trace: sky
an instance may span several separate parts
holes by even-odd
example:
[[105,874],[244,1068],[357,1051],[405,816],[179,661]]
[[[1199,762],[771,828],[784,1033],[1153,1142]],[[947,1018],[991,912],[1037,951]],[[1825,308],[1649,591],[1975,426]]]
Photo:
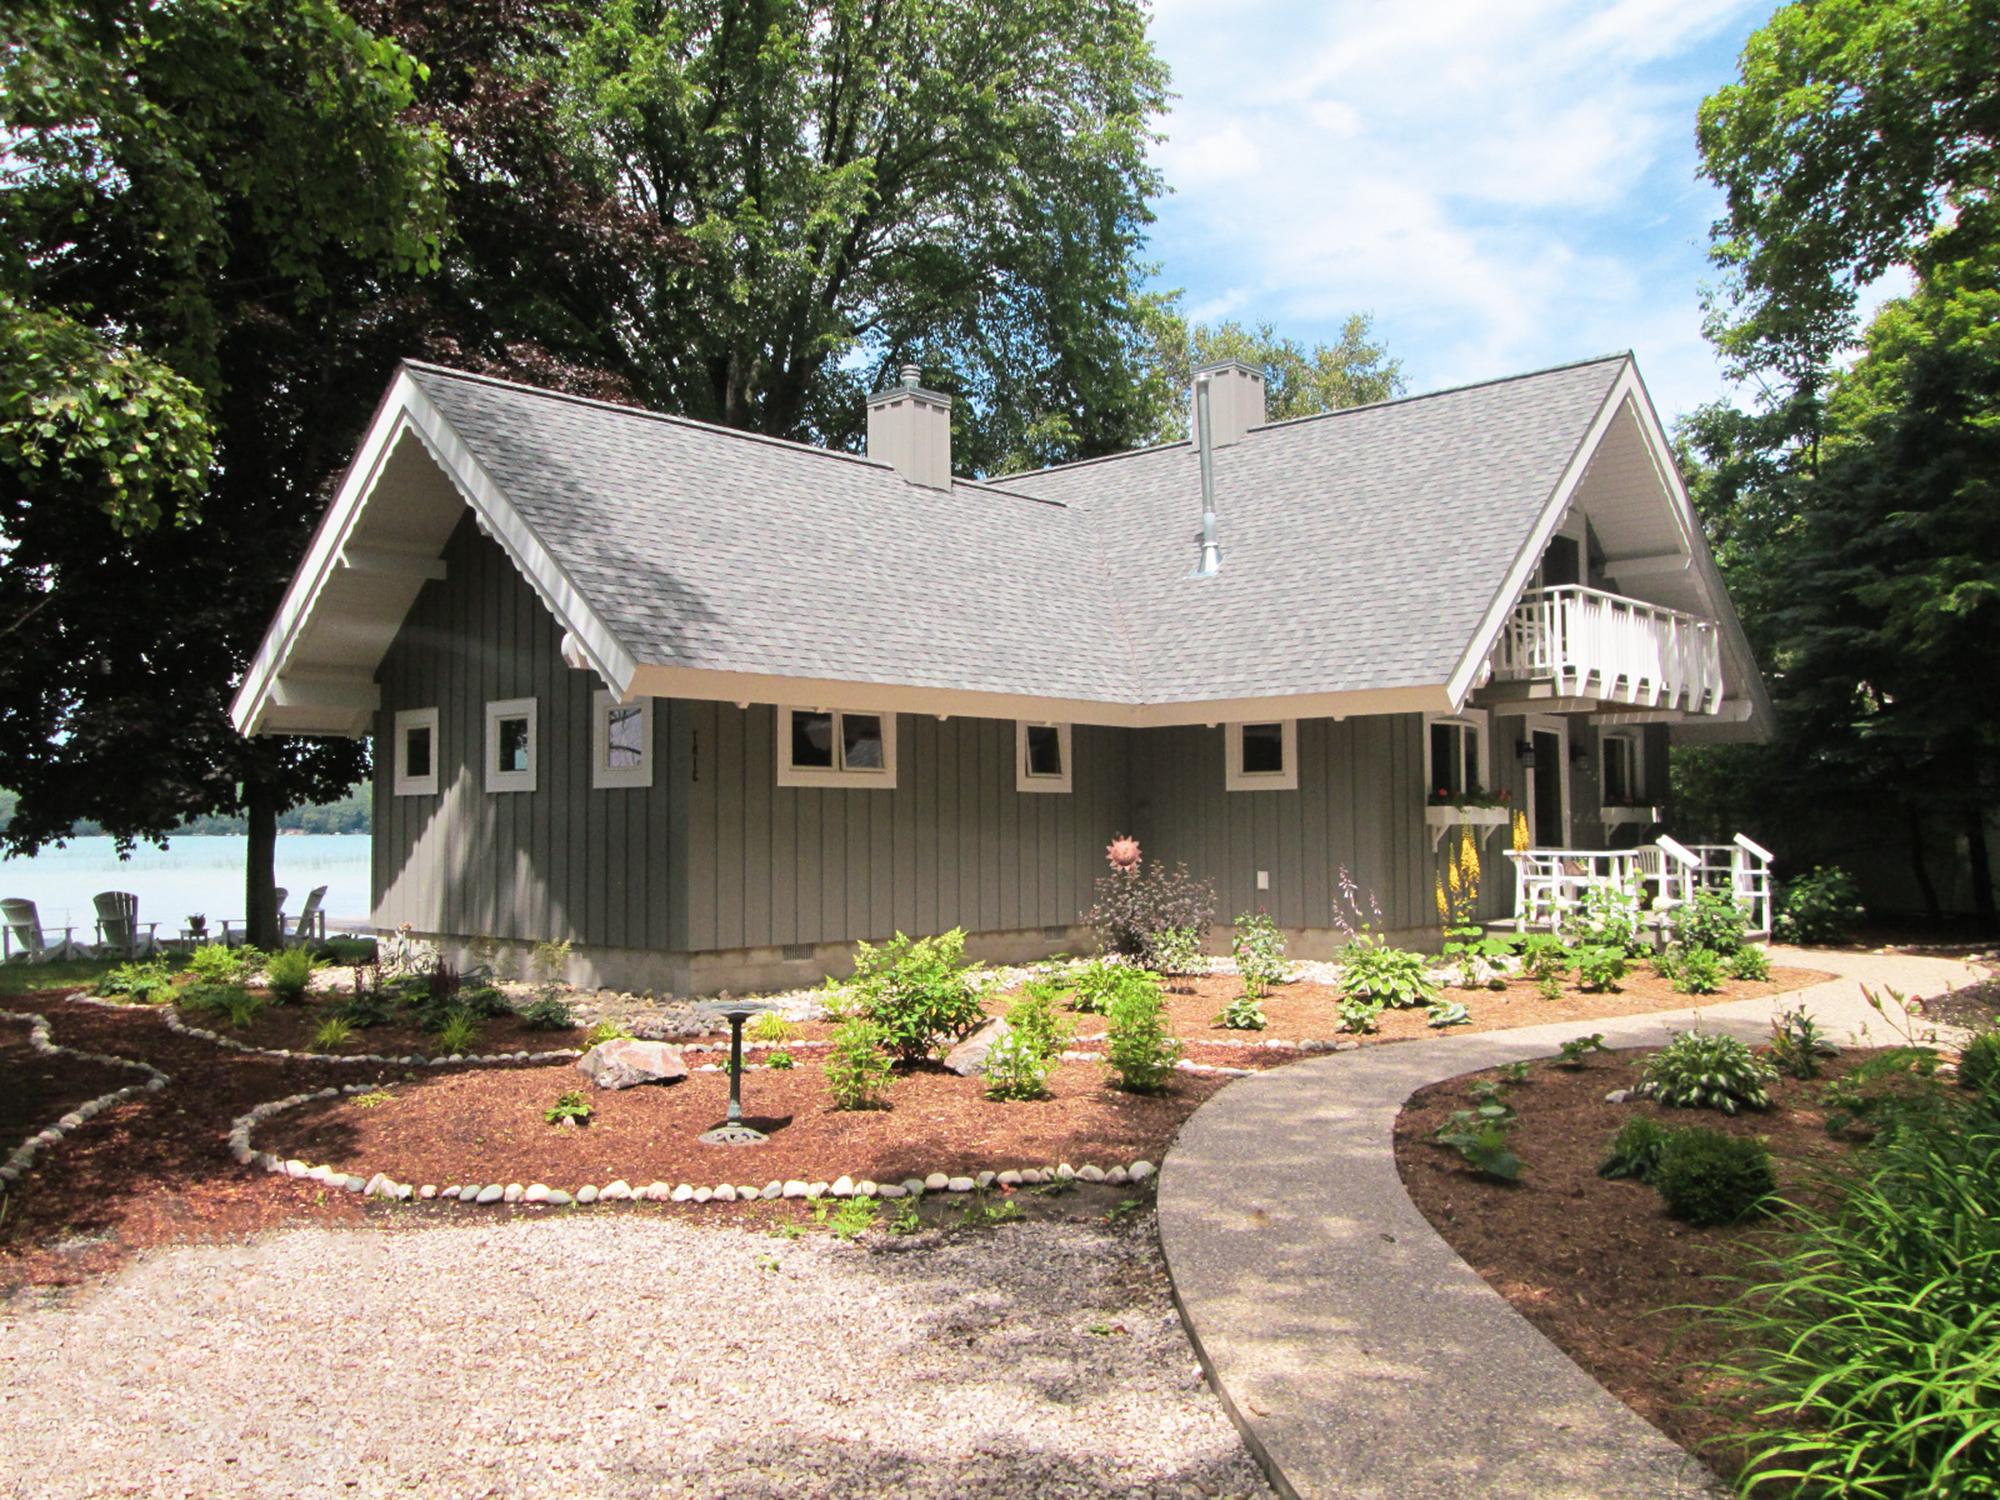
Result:
[[1305,343],[1333,339],[1349,312],[1366,311],[1415,392],[1631,349],[1666,421],[1729,392],[1700,326],[1708,228],[1722,211],[1718,190],[1698,179],[1693,120],[1702,97],[1734,78],[1737,52],[1775,7],[1763,0],[1155,0],[1154,42],[1172,71],[1176,99],[1154,158],[1173,191],[1159,202],[1148,255],[1160,264],[1158,286],[1180,288],[1196,320],[1264,320]]

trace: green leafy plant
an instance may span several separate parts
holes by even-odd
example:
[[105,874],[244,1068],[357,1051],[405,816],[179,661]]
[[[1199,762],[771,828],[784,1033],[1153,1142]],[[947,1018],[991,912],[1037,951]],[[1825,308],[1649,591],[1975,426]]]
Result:
[[1671,964],[1671,984],[1678,994],[1706,995],[1718,992],[1725,982],[1723,959],[1716,953],[1706,948],[1684,948],[1676,952]]
[[1372,942],[1364,944],[1349,943],[1340,979],[1342,993],[1349,999],[1372,1003],[1377,1013],[1383,1008],[1413,1008],[1431,1003],[1438,997],[1437,987],[1429,978],[1423,956],[1411,951]]
[[860,1196],[843,1198],[821,1198],[814,1203],[812,1211],[815,1222],[829,1231],[837,1239],[847,1243],[856,1240],[876,1225],[880,1211],[874,1199]]
[[498,989],[488,985],[477,985],[463,989],[457,998],[460,1007],[481,1020],[505,1019],[515,1014],[507,999]]
[[354,1096],[349,1101],[354,1107],[366,1110],[376,1109],[393,1102],[395,1096],[388,1089],[378,1089]]
[[1427,1007],[1426,1022],[1428,1027],[1440,1029],[1471,1023],[1471,1015],[1464,1002],[1439,999]]
[[1838,867],[1815,866],[1812,870],[1785,883],[1778,892],[1773,934],[1782,942],[1800,944],[1820,944],[1847,941],[1865,914],[1852,876]]
[[241,983],[263,963],[263,956],[259,950],[248,945],[233,947],[220,943],[207,943],[196,947],[188,958],[186,968],[197,980],[218,984]]
[[318,967],[309,951],[303,948],[288,948],[271,955],[265,965],[265,986],[274,1001],[280,1004],[293,1003],[303,998],[309,988],[314,970]]
[[788,1051],[780,1050],[772,1050],[765,1057],[765,1067],[781,1071],[793,1069],[796,1065],[793,1057]]
[[1575,960],[1568,944],[1558,935],[1551,933],[1531,933],[1521,942],[1519,956],[1522,973],[1538,982],[1554,979],[1559,990],[1563,979],[1574,965]]
[[1770,1061],[1781,1075],[1808,1081],[1819,1076],[1824,1058],[1838,1050],[1827,1039],[1815,1020],[1800,1006],[1782,1011],[1771,1023]]
[[1730,891],[1705,886],[1696,890],[1691,899],[1674,908],[1668,921],[1673,943],[1685,950],[1706,950],[1725,957],[1734,953],[1743,945],[1749,917],[1748,907],[1737,901]]
[[185,986],[175,997],[177,1008],[189,1014],[213,1018],[227,1015],[232,1004],[247,993],[240,984],[197,982]]
[[1285,939],[1267,913],[1240,914],[1236,920],[1232,940],[1232,951],[1242,981],[1245,998],[1254,1001],[1262,999],[1274,987],[1284,982],[1289,972]]
[[1043,1053],[1032,1040],[1015,1031],[1010,1031],[997,1039],[988,1052],[984,1067],[985,1093],[990,1098],[1003,1101],[1018,1101],[1044,1098],[1047,1094],[1046,1081],[1053,1064],[1051,1057]]
[[989,1227],[1022,1221],[1026,1216],[1020,1204],[1009,1199],[991,1200],[979,1193],[963,1209],[960,1222],[962,1227],[974,1228]]
[[1214,887],[1191,876],[1184,865],[1142,864],[1134,840],[1117,839],[1110,848],[1112,871],[1096,882],[1092,907],[1083,916],[1083,922],[1094,930],[1103,953],[1124,956],[1157,971],[1165,968],[1165,962],[1153,947],[1156,934],[1191,930],[1198,934],[1207,930],[1215,915]]
[[1067,1046],[1074,1032],[1073,1024],[1057,1012],[1053,999],[1046,994],[1024,989],[1008,1012],[1006,1018],[1008,1030],[1045,1061],[1053,1063]]
[[1340,1030],[1359,1035],[1372,1034],[1379,1030],[1379,1018],[1384,1008],[1382,1001],[1348,995],[1337,1002]]
[[519,1013],[521,1022],[527,1029],[535,1031],[553,1031],[572,1029],[575,1024],[574,1016],[569,1006],[558,997],[546,996],[528,1003]]
[[223,1003],[223,1012],[231,1026],[240,1030],[248,1028],[256,1022],[268,1007],[268,1001],[239,988],[228,994]]
[[1522,1085],[1531,1081],[1531,1064],[1526,1061],[1515,1061],[1500,1066],[1497,1070],[1501,1082],[1507,1085]]
[[530,953],[530,971],[536,984],[546,993],[560,989],[566,982],[572,951],[570,940],[546,940],[535,943]]
[[1121,1088],[1134,1093],[1160,1093],[1167,1086],[1182,1048],[1167,1024],[1164,1002],[1157,979],[1147,974],[1145,984],[1126,988],[1113,1002],[1107,1014],[1108,1032],[1107,1058]]
[[2000,1032],[1988,1030],[1976,1036],[1962,1049],[1958,1065],[1958,1079],[1962,1086],[1975,1092],[2000,1096]]
[[877,1024],[861,1016],[851,1016],[837,1027],[831,1039],[824,1071],[835,1108],[845,1110],[881,1108],[892,1073],[892,1063],[883,1051],[884,1033]]
[[1578,977],[1584,989],[1595,992],[1616,992],[1628,971],[1628,959],[1624,947],[1617,945],[1589,945],[1575,949]]
[[587,1031],[582,1044],[585,1051],[610,1041],[633,1039],[633,1032],[625,1022],[615,1018],[605,1017],[600,1019]]
[[1650,1180],[1670,1131],[1648,1116],[1638,1115],[1627,1120],[1611,1137],[1604,1160],[1597,1169],[1599,1175],[1608,1179]]
[[1195,972],[1201,961],[1201,935],[1197,926],[1163,928],[1148,935],[1145,946],[1148,962],[1161,974],[1171,976],[1184,976]]
[[544,1122],[553,1125],[573,1124],[579,1126],[589,1124],[593,1114],[593,1108],[585,1093],[579,1090],[568,1090],[560,1094],[554,1104],[543,1112]]
[[1545,975],[1535,981],[1537,992],[1544,1000],[1553,1001],[1560,1000],[1564,992],[1564,983],[1562,977],[1555,975]]
[[337,1011],[338,1017],[356,1030],[364,1030],[387,1024],[394,1018],[394,1003],[389,996],[378,990],[367,993],[357,993],[344,1000]]
[[1907,1046],[1888,1048],[1864,1059],[1844,1076],[1827,1083],[1821,1098],[1828,1134],[1880,1137],[1910,1125],[1927,1129],[1942,1111],[1942,1101],[1934,1078],[1940,1059],[1933,1049]]
[[1501,965],[1515,954],[1515,942],[1510,936],[1489,934],[1479,926],[1448,929],[1440,956],[1448,962],[1455,962],[1458,968],[1455,987],[1462,989],[1505,988],[1505,980]]
[[1725,967],[1730,977],[1739,981],[1752,982],[1765,981],[1771,978],[1772,968],[1766,948],[1758,945],[1744,943],[1725,959]]
[[1762,1141],[1706,1127],[1690,1127],[1669,1131],[1661,1143],[1648,1180],[1659,1191],[1670,1216],[1698,1226],[1734,1224],[1758,1211],[1777,1186],[1770,1150]]
[[316,1051],[330,1052],[346,1043],[352,1037],[353,1029],[347,1022],[336,1015],[323,1020],[314,1032],[313,1045]]
[[1230,1001],[1216,1017],[1216,1024],[1228,1029],[1264,1031],[1269,1023],[1259,1000],[1246,994]]
[[1524,1165],[1510,1147],[1510,1133],[1516,1121],[1515,1111],[1495,1090],[1482,1094],[1475,1088],[1476,1108],[1456,1111],[1434,1132],[1434,1141],[1453,1150],[1478,1173],[1505,1183],[1519,1180]]
[[1636,883],[1593,885],[1586,889],[1578,906],[1569,916],[1563,935],[1570,946],[1580,949],[1614,949],[1628,958],[1640,951],[1641,897]]
[[880,1028],[882,1046],[900,1060],[913,1062],[942,1053],[985,1020],[980,971],[964,959],[965,931],[958,927],[943,934],[919,939],[898,932],[886,944],[857,943],[854,974],[844,988],[852,1010]]
[[479,1026],[475,1017],[463,1010],[453,1010],[446,1016],[436,1032],[436,1043],[439,1050],[446,1055],[467,1052],[475,1046],[479,1037]]
[[1760,1111],[1770,1106],[1765,1084],[1776,1076],[1773,1068],[1739,1040],[1724,1033],[1692,1030],[1680,1033],[1646,1061],[1636,1093],[1672,1107],[1714,1109],[1731,1116],[1744,1107]]
[[744,1026],[745,1034],[750,1040],[762,1043],[785,1043],[794,1040],[799,1035],[799,1028],[777,1011],[767,1010],[756,1015]]
[[905,1199],[900,1201],[885,1227],[887,1232],[893,1236],[908,1236],[919,1232],[924,1228],[917,1199]]
[[1605,1045],[1602,1033],[1594,1033],[1587,1036],[1574,1038],[1560,1044],[1555,1066],[1573,1070],[1583,1068],[1590,1054],[1610,1051]]
[[157,960],[120,963],[107,971],[97,981],[93,991],[100,996],[126,999],[135,1004],[152,1005],[162,1004],[174,998],[174,979],[167,965]]
[[1127,993],[1141,993],[1158,990],[1160,982],[1158,974],[1124,962],[1101,958],[1082,964],[1074,974],[1069,1002],[1077,1012],[1092,1014],[1107,1014],[1118,998]]

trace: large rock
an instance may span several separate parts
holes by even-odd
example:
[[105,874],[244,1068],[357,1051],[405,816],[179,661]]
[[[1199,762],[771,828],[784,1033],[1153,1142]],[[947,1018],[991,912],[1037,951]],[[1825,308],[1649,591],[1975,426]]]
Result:
[[1011,1032],[1004,1018],[994,1018],[956,1044],[944,1058],[944,1067],[962,1077],[983,1074],[988,1056],[993,1046]]
[[603,1089],[621,1089],[648,1083],[672,1083],[687,1077],[688,1068],[679,1049],[660,1042],[618,1038],[602,1043],[586,1052],[577,1062],[577,1068]]

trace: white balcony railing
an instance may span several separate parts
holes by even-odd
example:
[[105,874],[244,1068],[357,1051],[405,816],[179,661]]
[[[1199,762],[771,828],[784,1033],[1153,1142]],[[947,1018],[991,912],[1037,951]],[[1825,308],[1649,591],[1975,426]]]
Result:
[[1719,636],[1714,624],[1693,615],[1574,584],[1527,592],[1509,618],[1494,652],[1494,678],[1504,681],[1551,681],[1559,696],[1589,698],[1644,707],[1713,714],[1720,708],[1723,690]]

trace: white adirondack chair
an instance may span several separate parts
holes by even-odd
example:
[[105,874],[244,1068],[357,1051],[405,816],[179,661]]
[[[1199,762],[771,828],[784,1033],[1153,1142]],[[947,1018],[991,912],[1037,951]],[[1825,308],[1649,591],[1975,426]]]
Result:
[[141,923],[138,918],[138,898],[133,892],[101,892],[93,898],[97,916],[97,945],[100,952],[119,953],[134,957],[150,953],[156,945],[157,923]]
[[[0,899],[0,959],[29,963],[58,961],[81,956],[72,936],[73,927],[42,927],[35,901],[23,898]],[[53,942],[49,941],[52,934],[61,935]]]
[[[248,917],[236,919],[224,919],[221,924],[222,934],[221,941],[227,946],[247,940]],[[286,928],[284,907],[288,894],[288,888],[274,887],[274,905],[277,911],[279,933],[283,935]]]
[[309,891],[304,907],[295,922],[287,932],[281,922],[281,931],[286,946],[302,946],[314,942],[323,942],[325,935],[325,915],[321,908],[328,886],[322,885]]

